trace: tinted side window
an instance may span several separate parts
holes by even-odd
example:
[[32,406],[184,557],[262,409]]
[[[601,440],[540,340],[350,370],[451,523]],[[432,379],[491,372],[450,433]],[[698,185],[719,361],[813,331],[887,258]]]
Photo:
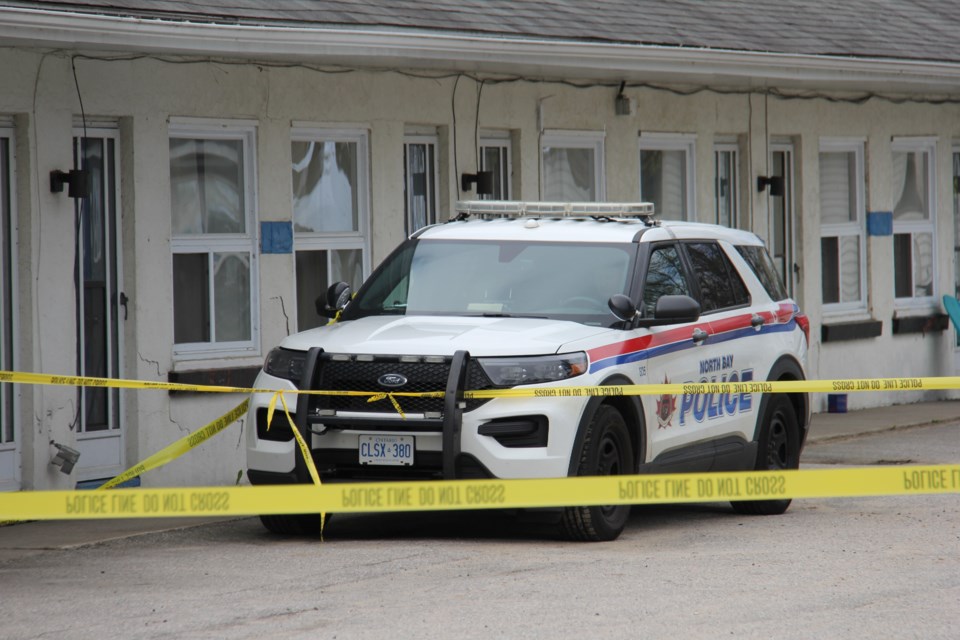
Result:
[[657,301],[662,295],[692,295],[686,279],[678,249],[675,245],[661,245],[652,249],[646,276],[644,280],[643,301],[643,311],[645,317],[652,317]]
[[737,272],[719,245],[711,242],[696,242],[685,244],[700,288],[701,306],[703,313],[748,304],[749,296],[745,285]]
[[788,296],[783,284],[772,259],[764,247],[760,246],[736,246],[740,254],[751,267],[766,291],[774,301],[785,300]]

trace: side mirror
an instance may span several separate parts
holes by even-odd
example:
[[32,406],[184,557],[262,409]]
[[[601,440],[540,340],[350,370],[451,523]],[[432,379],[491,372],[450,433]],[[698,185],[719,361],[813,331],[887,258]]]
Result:
[[608,301],[608,306],[615,317],[624,322],[629,322],[633,320],[637,317],[638,313],[637,307],[633,303],[631,299],[625,295],[621,294],[614,294]]
[[352,292],[350,285],[345,282],[337,282],[330,286],[326,293],[325,299],[322,297],[318,297],[315,303],[318,314],[322,316],[332,318],[347,305],[351,298]]
[[652,326],[670,324],[678,324],[694,322],[699,319],[701,308],[699,302],[686,295],[663,295],[657,301],[654,312],[653,317],[648,319],[640,319],[639,326]]

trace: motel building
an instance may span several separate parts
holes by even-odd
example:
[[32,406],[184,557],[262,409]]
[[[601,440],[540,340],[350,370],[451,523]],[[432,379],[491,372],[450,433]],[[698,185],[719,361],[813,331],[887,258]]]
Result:
[[[492,173],[491,197],[520,200],[652,201],[662,218],[710,222],[753,231],[766,241],[790,291],[812,321],[808,376],[815,379],[959,375],[960,349],[941,299],[958,294],[957,248],[960,231],[960,3],[896,0],[708,2],[689,0],[486,2],[481,0],[200,2],[98,1],[0,2],[0,370],[243,386],[251,384],[264,356],[284,335],[319,325],[313,301],[333,281],[360,283],[397,244],[420,227],[449,219],[458,199],[478,198],[476,174]],[[244,399],[236,395],[3,383],[0,387],[0,491],[63,489],[97,484],[215,419]],[[243,420],[169,465],[143,475],[142,486],[233,485],[244,468]],[[960,397],[960,391],[849,393],[849,410]],[[81,453],[72,470],[52,463],[59,445]],[[828,410],[827,394],[814,395],[814,411]]]

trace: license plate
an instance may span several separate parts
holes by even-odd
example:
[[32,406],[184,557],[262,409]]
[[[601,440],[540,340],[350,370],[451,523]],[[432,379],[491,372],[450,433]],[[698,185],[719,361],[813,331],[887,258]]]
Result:
[[413,464],[414,450],[414,436],[378,435],[359,435],[359,460],[360,464],[383,465],[408,466]]

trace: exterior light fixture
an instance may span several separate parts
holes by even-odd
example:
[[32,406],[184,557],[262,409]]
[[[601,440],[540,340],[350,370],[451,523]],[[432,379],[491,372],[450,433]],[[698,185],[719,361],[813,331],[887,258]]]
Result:
[[757,181],[757,191],[762,192],[769,186],[770,190],[769,195],[774,196],[783,196],[785,192],[784,178],[781,176],[774,176],[768,177],[762,176],[758,176]]
[[476,184],[476,193],[479,195],[492,195],[494,192],[494,173],[491,171],[481,171],[475,174],[469,174],[465,173],[461,175],[461,189],[464,191],[470,191]]
[[79,169],[77,170],[71,170],[67,172],[56,170],[50,172],[50,189],[52,193],[62,193],[64,185],[68,185],[68,196],[72,198],[84,198],[89,196],[90,192],[90,171]]
[[57,452],[50,461],[50,464],[59,467],[61,472],[69,475],[72,471],[80,456],[80,452],[67,446],[51,441],[51,443],[57,450]]
[[615,106],[615,114],[619,116],[633,115],[633,105],[631,99],[624,94],[623,91],[625,87],[625,81],[622,81],[620,85],[618,93],[615,99],[614,108]]

